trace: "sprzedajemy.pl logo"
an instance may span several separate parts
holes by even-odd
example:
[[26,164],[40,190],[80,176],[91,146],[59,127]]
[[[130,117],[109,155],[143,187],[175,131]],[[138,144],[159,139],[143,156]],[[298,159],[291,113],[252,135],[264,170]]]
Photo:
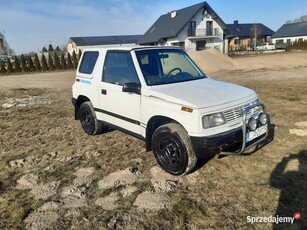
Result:
[[295,212],[293,216],[294,217],[282,217],[278,215],[276,216],[263,217],[247,216],[247,222],[250,223],[254,224],[255,223],[274,223],[278,224],[283,223],[289,223],[293,224],[294,220],[298,220],[301,219],[301,215],[299,212]]

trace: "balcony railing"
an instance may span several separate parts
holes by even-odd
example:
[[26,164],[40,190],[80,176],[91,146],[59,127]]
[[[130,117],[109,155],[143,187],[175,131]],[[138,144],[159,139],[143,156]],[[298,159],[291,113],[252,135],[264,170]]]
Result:
[[220,36],[221,34],[221,30],[218,28],[207,28],[203,29],[188,29],[188,36],[191,37],[197,37],[214,36]]

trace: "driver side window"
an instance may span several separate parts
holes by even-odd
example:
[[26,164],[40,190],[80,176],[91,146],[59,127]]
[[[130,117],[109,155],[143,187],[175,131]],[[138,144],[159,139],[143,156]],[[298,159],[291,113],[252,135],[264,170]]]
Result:
[[107,53],[104,68],[102,81],[109,83],[120,85],[124,85],[126,83],[140,83],[139,80],[138,76],[134,67],[134,65],[131,56],[129,52],[111,51]]

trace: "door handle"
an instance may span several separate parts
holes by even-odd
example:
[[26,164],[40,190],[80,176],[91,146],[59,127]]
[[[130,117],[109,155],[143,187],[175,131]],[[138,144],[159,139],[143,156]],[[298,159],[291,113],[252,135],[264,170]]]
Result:
[[101,94],[107,95],[107,90],[103,89],[101,89]]

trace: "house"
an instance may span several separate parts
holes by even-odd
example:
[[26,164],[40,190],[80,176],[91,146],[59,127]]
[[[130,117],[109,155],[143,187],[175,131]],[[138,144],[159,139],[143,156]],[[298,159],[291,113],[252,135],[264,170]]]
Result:
[[288,45],[294,42],[295,41],[302,41],[307,40],[307,22],[297,22],[299,23],[285,24],[274,33],[271,38],[272,38],[273,42],[276,46],[284,44],[288,44]]
[[232,49],[236,49],[240,47],[241,46],[248,48],[246,49],[251,49],[255,47],[255,44],[258,45],[264,42],[268,42],[268,40],[273,34],[275,32],[266,26],[260,23],[240,23],[236,19],[233,24],[226,24],[227,30],[227,37],[229,40],[229,48]]
[[103,36],[83,37],[70,37],[69,40],[67,47],[67,51],[72,54],[74,50],[77,54],[78,53],[80,49],[81,51],[86,48],[93,47],[91,46],[99,47],[108,46],[112,45],[112,46],[116,45],[121,46],[127,46],[136,45],[137,41],[143,36],[141,35],[119,35],[117,36]]
[[194,5],[162,15],[157,20],[147,31],[139,41],[139,45],[157,45],[176,46],[180,46],[187,51],[192,50],[201,50],[210,47],[214,48],[224,53],[228,50],[227,46],[229,42],[224,42],[224,39],[226,30],[226,26],[222,19],[218,15],[209,5],[206,1],[198,4]]

